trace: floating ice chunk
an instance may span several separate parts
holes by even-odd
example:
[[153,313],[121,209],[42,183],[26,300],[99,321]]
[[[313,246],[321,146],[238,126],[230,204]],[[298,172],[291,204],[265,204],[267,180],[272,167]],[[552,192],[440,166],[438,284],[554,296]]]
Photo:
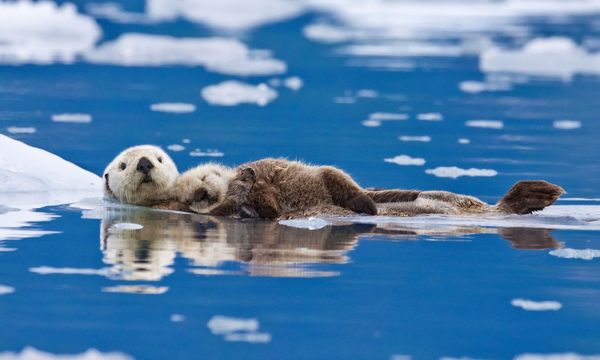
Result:
[[404,141],[412,141],[429,142],[431,141],[431,137],[427,136],[401,136],[400,135],[399,140]]
[[474,94],[479,93],[485,91],[491,91],[489,92],[498,91],[508,91],[512,90],[512,84],[509,82],[490,82],[468,81],[464,81],[459,84],[459,89],[464,92]]
[[418,120],[431,121],[439,121],[443,120],[443,115],[439,113],[421,113],[423,114],[418,114],[417,117]]
[[372,127],[376,127],[381,126],[383,120],[384,121],[409,120],[409,115],[405,114],[396,113],[376,112],[369,115],[369,119],[361,122],[362,126]]
[[112,273],[110,268],[95,269],[77,268],[56,268],[45,266],[30,268],[29,271],[43,275],[52,274],[67,274],[90,275],[95,275],[106,276]]
[[284,86],[285,86],[295,91],[299,90],[304,84],[303,80],[299,77],[295,76],[291,77],[284,80]]
[[265,106],[270,102],[274,100],[278,97],[278,92],[262,83],[256,86],[233,80],[229,80],[216,85],[212,85],[204,88],[201,92],[202,97],[211,105],[234,106],[244,103],[256,104],[260,106]]
[[92,116],[88,114],[76,113],[71,114],[65,113],[66,114],[62,114],[52,115],[51,119],[55,122],[60,122],[81,123],[90,123],[92,120]]
[[372,120],[381,120],[379,121],[388,120],[407,120],[409,119],[409,115],[405,114],[393,113],[377,112],[369,115],[369,119]]
[[143,228],[143,225],[134,223],[118,223],[114,225],[114,228],[122,230],[138,230]]
[[172,151],[177,152],[185,150],[185,147],[181,145],[177,144],[174,144],[167,146],[167,150],[168,149]]
[[152,19],[163,21],[173,21],[180,17],[190,21],[204,24],[216,28],[235,30],[241,30],[266,24],[290,19],[300,15],[305,11],[305,6],[300,2],[273,0],[255,0],[251,1],[229,0],[146,0],[146,14]]
[[489,169],[478,169],[474,168],[466,169],[462,169],[454,166],[452,167],[438,167],[434,169],[426,169],[425,173],[434,175],[437,177],[447,177],[456,179],[461,176],[479,177],[477,176],[488,177],[495,176],[498,174],[497,171]]
[[536,76],[543,76],[562,79],[569,82],[575,74],[585,74],[600,75],[600,54],[587,52],[584,48],[578,46],[572,39],[564,37],[535,38],[519,50],[505,50],[495,47],[484,51],[480,58],[480,69],[485,72],[500,72],[519,73]]
[[391,355],[393,356],[389,359],[392,360],[412,360],[412,356],[410,355]]
[[520,307],[526,310],[537,311],[558,310],[562,308],[562,304],[556,301],[546,301],[538,302],[529,300],[521,299],[513,299],[510,304],[516,307]]
[[20,353],[10,352],[11,351],[0,352],[0,359],[5,360],[135,360],[134,358],[126,354],[119,352],[113,352],[103,353],[93,348],[88,349],[85,353],[72,355],[64,354],[54,354],[41,351],[27,345]]
[[189,139],[184,139],[183,138],[182,143],[188,144],[192,141]]
[[108,19],[113,22],[124,24],[147,24],[156,23],[157,20],[149,18],[143,13],[139,13],[124,11],[121,3],[108,2],[104,3],[90,3],[86,4],[86,12],[96,18]]
[[8,127],[7,130],[9,133],[16,134],[20,134],[24,133],[31,134],[36,133],[36,131],[37,131],[35,127]]
[[376,90],[366,89],[362,89],[358,91],[357,91],[356,95],[357,97],[368,98],[376,98],[380,95],[379,94]]
[[199,149],[195,149],[194,151],[190,152],[190,156],[197,157],[206,157],[204,156],[211,157],[221,157],[225,154],[217,150],[208,150],[204,152]]
[[15,288],[13,287],[2,285],[0,285],[0,295],[9,294],[9,293],[13,293],[15,292]]
[[61,190],[101,189],[102,181],[98,176],[44,150],[32,147],[3,135],[0,135],[0,178],[4,178],[0,185],[0,192],[27,192],[38,191]]
[[596,355],[582,355],[575,353],[556,353],[554,354],[524,354],[516,356],[513,360],[600,360],[600,354]]
[[557,129],[565,129],[565,130],[581,128],[582,124],[580,121],[566,120],[558,120],[553,122],[553,127]]
[[215,315],[208,321],[207,325],[213,334],[218,335],[232,333],[240,331],[244,331],[253,332],[259,329],[259,321],[255,318],[247,319],[228,317],[219,315]]
[[85,53],[84,58],[89,62],[99,64],[108,64],[124,66],[170,66],[174,65],[189,66],[204,66],[207,71],[225,74],[246,76],[255,75],[267,75],[280,74],[287,71],[287,66],[285,62],[271,58],[269,52],[248,49],[246,45],[236,39],[218,38],[178,38],[167,36],[132,33],[127,33],[122,35],[116,40],[104,43],[98,47]]
[[349,41],[355,37],[355,32],[336,26],[325,24],[312,24],[303,28],[303,33],[305,37],[311,40],[323,43],[335,43]]
[[315,230],[331,225],[333,223],[318,218],[312,217],[307,218],[309,219],[279,220],[279,224],[292,227],[304,229]]
[[251,343],[266,343],[270,342],[272,338],[269,333],[252,332],[250,333],[232,333],[224,335],[224,340],[229,342],[240,341]]
[[414,165],[421,166],[425,164],[425,159],[421,158],[413,158],[409,156],[405,155],[399,155],[392,158],[384,159],[385,162],[394,163],[400,165]]
[[91,16],[79,14],[75,5],[68,3],[58,6],[55,2],[49,1],[0,1],[0,63],[7,64],[25,64],[29,63],[43,65],[57,63],[73,63],[79,54],[93,47],[100,38],[102,33],[101,29]]
[[368,127],[378,127],[382,125],[382,122],[378,120],[365,120],[361,122],[362,125]]
[[184,315],[174,314],[170,316],[170,321],[175,322],[181,322],[185,321],[185,317]]
[[158,103],[156,104],[152,104],[149,108],[153,111],[163,112],[176,113],[180,114],[183,113],[190,113],[196,111],[196,107],[194,104],[182,103]]
[[549,252],[549,254],[557,257],[571,259],[576,259],[591,260],[595,258],[600,258],[600,250],[590,249],[577,249],[566,248],[554,250]]
[[461,144],[469,144],[470,142],[470,140],[465,138],[460,138],[459,140],[458,138],[458,143]]
[[465,125],[469,127],[489,128],[494,129],[501,129],[504,127],[504,123],[502,121],[494,120],[471,120],[466,122],[465,121]]
[[155,295],[162,294],[168,291],[169,287],[159,287],[147,285],[118,285],[120,286],[106,287],[100,289],[104,292],[115,293],[121,293],[142,294],[150,294]]

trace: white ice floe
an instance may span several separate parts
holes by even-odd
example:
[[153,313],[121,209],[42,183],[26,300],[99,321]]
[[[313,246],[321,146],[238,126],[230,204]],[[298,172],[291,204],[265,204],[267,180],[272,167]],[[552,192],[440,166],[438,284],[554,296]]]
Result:
[[146,13],[149,18],[162,21],[172,21],[178,18],[183,18],[189,21],[200,23],[216,28],[231,30],[241,30],[262,25],[269,23],[282,21],[293,18],[303,13],[305,9],[301,1],[273,0],[255,0],[251,1],[229,0],[146,0]]
[[270,52],[261,50],[251,50],[244,44],[236,39],[215,37],[211,38],[177,38],[169,36],[134,33],[125,33],[115,40],[107,42],[83,54],[85,60],[92,63],[126,66],[204,66],[208,71],[232,75],[240,75],[244,76],[281,74],[287,71],[287,66],[285,62],[272,58]]
[[242,341],[252,343],[267,343],[271,341],[271,334],[258,332],[259,324],[258,320],[254,318],[249,319],[245,319],[229,317],[219,315],[215,315],[209,321],[207,325],[213,334],[218,335],[223,335],[225,341]]
[[243,103],[256,104],[260,106],[265,106],[270,102],[274,100],[278,97],[278,92],[265,84],[253,85],[233,80],[229,80],[218,84],[205,87],[201,92],[202,97],[211,105],[231,106],[235,106]]
[[147,285],[117,285],[119,286],[107,287],[103,287],[101,292],[118,293],[143,294],[158,295],[162,294],[168,291],[169,287],[159,287]]
[[76,61],[78,55],[92,48],[96,42],[100,39],[102,32],[99,26],[90,16],[79,14],[75,5],[69,3],[65,3],[59,6],[51,1],[0,1],[0,64],[36,64],[43,65],[57,63],[72,63]]
[[303,80],[299,77],[298,76],[294,76],[286,79],[283,82],[284,86],[285,86],[295,91],[299,90],[304,84]]
[[182,139],[182,143],[188,144],[192,141],[190,139]]
[[84,275],[95,275],[106,276],[111,274],[111,269],[109,268],[96,269],[76,268],[57,268],[45,266],[35,267],[29,269],[29,271],[43,275],[54,274],[66,274],[73,275],[71,274]]
[[0,176],[3,180],[0,184],[0,192],[25,192],[59,190],[101,189],[102,181],[98,176],[44,150],[32,147],[3,135],[0,135]]
[[247,319],[228,317],[227,316],[215,315],[208,321],[207,325],[213,334],[219,335],[242,331],[252,332],[258,330],[259,326],[259,321],[255,318]]
[[579,121],[569,120],[557,120],[553,122],[553,127],[557,129],[569,130],[574,129],[580,128],[583,124]]
[[469,144],[470,142],[470,140],[466,138],[460,138],[459,140],[458,138],[458,143],[461,144]]
[[421,113],[423,114],[418,114],[417,117],[418,120],[431,121],[439,121],[443,120],[443,115],[439,113]]
[[113,2],[104,2],[102,3],[90,3],[86,4],[86,12],[96,18],[107,19],[113,22],[125,24],[149,24],[156,23],[159,21],[149,17],[144,13],[129,12],[124,10],[122,4]]
[[425,142],[429,142],[431,141],[431,137],[427,136],[401,136],[400,135],[399,140],[408,142],[410,141]]
[[377,112],[370,114],[368,119],[361,122],[362,126],[372,127],[376,127],[381,126],[383,120],[385,121],[408,120],[410,115],[398,113]]
[[266,343],[271,342],[272,336],[268,333],[253,332],[255,333],[233,333],[224,335],[224,340],[231,342],[240,341],[252,343]]
[[506,50],[496,47],[486,50],[480,57],[480,69],[485,72],[500,72],[517,73],[535,76],[557,78],[570,81],[575,74],[600,75],[600,54],[590,53],[585,49],[577,45],[572,39],[563,37],[551,37],[534,39],[518,50]]
[[292,227],[304,229],[315,230],[331,225],[332,223],[328,221],[313,217],[309,217],[308,219],[281,220],[280,220],[278,224]]
[[199,149],[195,149],[194,151],[190,152],[189,156],[196,157],[220,157],[224,156],[224,153],[217,150],[210,150],[210,149],[205,152]]
[[186,319],[184,315],[176,314],[172,314],[170,318],[170,321],[175,322],[182,322]]
[[595,258],[600,258],[600,250],[592,249],[578,249],[564,248],[562,249],[553,250],[549,252],[550,255],[562,258],[571,259],[576,259],[591,260]]
[[375,90],[369,89],[360,89],[362,90],[358,90],[356,94],[357,97],[368,98],[375,98],[379,97],[379,93]]
[[425,170],[425,173],[434,175],[437,177],[446,177],[455,179],[462,176],[479,177],[479,176],[486,177],[490,177],[495,176],[499,173],[497,171],[490,169],[478,169],[474,168],[466,169],[462,169],[454,166],[452,167],[438,167],[434,169],[429,169]]
[[179,114],[186,113],[191,113],[197,110],[195,104],[183,103],[157,103],[151,105],[150,108],[152,111],[163,112],[175,113]]
[[384,159],[385,162],[394,163],[398,165],[414,165],[421,166],[425,164],[425,159],[421,158],[413,158],[409,156],[405,155],[399,155],[392,158],[390,158]]
[[168,145],[167,148],[168,149],[172,151],[177,152],[185,150],[185,147],[181,145],[177,144],[171,144],[173,145]]
[[17,353],[8,351],[0,352],[0,359],[3,360],[134,360],[133,357],[121,352],[111,352],[103,353],[93,348],[88,349],[86,352],[79,354],[54,354],[41,351],[27,345],[20,353]]
[[7,130],[9,133],[14,134],[32,134],[37,132],[37,129],[34,127],[8,127]]
[[529,300],[521,299],[514,299],[511,301],[511,305],[525,309],[523,310],[537,311],[558,310],[562,308],[562,303],[555,301],[546,301],[538,302]]
[[495,120],[470,120],[465,122],[465,125],[469,127],[489,128],[492,129],[501,129],[505,126],[504,125],[503,121]]
[[509,91],[513,89],[512,83],[504,81],[492,82],[468,81],[464,81],[459,84],[459,89],[464,92],[474,94],[486,91],[490,92],[501,91]]
[[0,285],[0,295],[9,294],[9,293],[13,293],[15,292],[15,288],[13,287],[2,285]]
[[135,223],[117,223],[112,226],[115,228],[121,230],[138,230],[143,228],[143,225]]
[[55,122],[59,122],[80,123],[91,123],[93,117],[89,114],[75,113],[65,113],[63,114],[56,114],[51,116],[51,120]]
[[533,354],[527,353],[516,356],[513,360],[600,360],[600,354],[592,355],[583,355],[575,353],[564,353],[542,354]]

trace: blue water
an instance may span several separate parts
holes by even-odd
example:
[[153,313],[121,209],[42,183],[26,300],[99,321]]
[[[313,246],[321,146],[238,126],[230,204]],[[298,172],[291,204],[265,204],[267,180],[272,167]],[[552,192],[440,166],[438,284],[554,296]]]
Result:
[[[600,66],[574,71],[573,77],[517,73],[506,91],[463,92],[458,85],[466,80],[484,82],[495,74],[480,69],[481,51],[457,56],[362,56],[344,53],[340,44],[319,43],[303,36],[303,28],[320,23],[340,24],[335,14],[314,8],[292,18],[234,31],[187,19],[143,24],[125,24],[102,18],[93,19],[102,30],[101,45],[128,32],[194,38],[221,36],[237,38],[251,49],[265,49],[288,66],[284,74],[242,76],[215,72],[202,66],[125,66],[89,63],[80,57],[72,65],[56,61],[48,65],[0,62],[0,132],[34,147],[42,148],[99,175],[114,156],[127,147],[142,144],[186,146],[184,151],[168,151],[181,171],[211,159],[231,166],[266,157],[283,157],[339,166],[365,187],[439,189],[472,195],[494,203],[519,179],[541,179],[561,185],[567,192],[556,216],[468,220],[437,218],[339,221],[318,230],[299,229],[267,221],[246,221],[146,210],[89,198],[76,204],[42,205],[32,212],[57,216],[44,221],[34,217],[21,229],[56,233],[11,236],[0,242],[0,284],[15,291],[0,295],[0,356],[29,347],[52,354],[75,355],[94,347],[102,353],[117,352],[139,359],[437,359],[442,358],[511,359],[527,353],[600,355],[599,252],[592,259],[564,258],[550,253],[557,249],[600,250],[600,235],[594,221],[600,218],[599,207],[592,207],[588,216],[575,216],[581,205],[597,205],[598,182]],[[496,45],[517,50],[530,40],[555,36],[572,40],[587,56],[597,56],[600,12],[519,18],[515,22],[529,30],[520,36],[498,29],[480,32]],[[231,79],[254,85],[267,82],[279,95],[266,105],[211,106],[200,94],[203,88]],[[429,174],[424,170],[452,167],[496,170],[497,176],[445,178]],[[181,114],[150,111],[151,103],[194,103],[196,112]],[[362,125],[370,113],[408,114],[409,120],[383,121],[377,128]],[[90,113],[90,124],[51,122],[52,114]],[[537,311],[510,304],[517,299],[558,303],[560,308]],[[247,325],[229,330],[215,329],[209,321],[226,316],[225,325],[256,318],[258,326]],[[426,159],[425,165],[398,165],[383,160],[400,155]],[[464,126],[468,120],[502,120],[502,129]],[[304,84],[298,91],[271,82],[297,76]],[[221,151],[223,157],[190,157],[194,149]],[[125,10],[142,14],[145,3],[122,1]],[[431,38],[429,44],[456,45],[464,38]],[[579,122],[572,130],[552,127],[557,119]],[[442,121],[416,120],[419,114],[441,113]],[[36,133],[9,133],[8,127],[35,127]],[[398,136],[429,136],[432,141],[400,141]],[[376,45],[388,41],[374,36],[355,43]],[[117,229],[119,222],[143,225],[142,230]],[[88,2],[76,1],[79,16],[85,16]],[[357,96],[364,88],[377,91],[376,98]],[[554,67],[556,72],[574,62],[570,59]]]

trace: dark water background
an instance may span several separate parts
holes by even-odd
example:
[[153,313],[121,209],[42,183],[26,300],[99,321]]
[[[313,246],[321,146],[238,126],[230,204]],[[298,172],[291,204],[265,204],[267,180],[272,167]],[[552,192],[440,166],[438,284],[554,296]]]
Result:
[[[587,222],[571,217],[567,207],[554,225],[529,227],[511,224],[510,218],[501,226],[434,225],[337,223],[317,230],[297,229],[272,222],[235,220],[156,212],[90,200],[81,206],[51,205],[35,211],[59,216],[51,221],[33,221],[29,229],[58,233],[0,243],[15,250],[0,252],[0,283],[16,290],[0,296],[0,352],[19,352],[27,346],[54,354],[80,354],[93,347],[104,353],[117,351],[138,359],[433,359],[442,358],[509,359],[526,353],[600,355],[600,260],[568,259],[550,255],[553,248],[600,249],[598,231],[584,228]],[[303,35],[303,28],[335,17],[314,9],[289,20],[271,23],[233,33],[184,20],[151,24],[124,24],[98,18],[103,43],[130,32],[186,37],[236,36],[251,49],[267,49],[288,65],[285,74],[242,76],[214,73],[201,66],[120,66],[85,63],[39,65],[28,62],[0,65],[0,133],[53,153],[99,175],[114,156],[127,147],[140,144],[184,145],[185,151],[169,152],[181,171],[212,159],[231,166],[266,157],[283,157],[342,167],[364,187],[438,189],[470,194],[494,203],[519,179],[543,179],[563,186],[567,198],[599,198],[598,183],[600,65],[570,77],[521,75],[527,80],[511,83],[512,90],[472,93],[459,90],[462,81],[485,81],[478,53],[458,56],[364,57],[339,53],[339,45],[314,42]],[[530,30],[525,36],[509,37],[504,33],[486,33],[498,47],[518,48],[532,39],[558,36],[570,39],[594,57],[593,39],[600,36],[600,14],[590,13],[552,17],[519,18],[517,22]],[[199,95],[203,88],[229,79],[253,84],[299,76],[304,84],[298,91],[276,86],[279,97],[263,107],[251,103],[228,107],[210,105]],[[496,177],[440,178],[424,170],[449,166],[496,170]],[[259,320],[259,328],[219,332],[206,325],[216,316]],[[179,114],[150,111],[151,103],[180,102],[197,105],[195,113]],[[515,299],[560,302],[560,310],[530,311],[510,304]],[[360,124],[375,112],[408,114],[409,120],[385,121],[377,128]],[[90,113],[93,122],[82,124],[52,122],[52,114]],[[402,154],[427,160],[424,166],[401,166],[383,160]],[[31,270],[46,266],[55,269],[96,269],[94,274],[42,274]],[[503,120],[503,129],[466,127],[466,120]],[[393,61],[411,63],[401,69],[359,65],[370,61]],[[189,156],[194,149],[219,149],[225,156],[214,158]],[[569,130],[553,128],[554,120],[580,121],[581,127]],[[7,127],[36,127],[35,134],[10,134]],[[398,136],[431,136],[431,142],[399,141]],[[422,113],[441,113],[443,121],[416,120]],[[125,10],[143,12],[143,3],[125,1]],[[142,230],[118,230],[116,223],[142,224]],[[376,90],[377,98],[356,97],[361,88]],[[456,43],[456,38],[433,39],[448,46]],[[86,2],[76,1],[79,13],[86,14]],[[351,97],[355,103],[336,103],[338,97]],[[561,201],[576,206],[584,202]]]

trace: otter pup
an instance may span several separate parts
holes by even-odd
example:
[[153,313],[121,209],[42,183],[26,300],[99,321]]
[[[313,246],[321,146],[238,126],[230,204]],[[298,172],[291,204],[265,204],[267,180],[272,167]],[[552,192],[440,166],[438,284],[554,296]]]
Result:
[[106,197],[113,198],[128,204],[165,209],[189,211],[186,207],[180,206],[172,189],[179,174],[173,160],[159,147],[150,145],[141,145],[129,148],[120,153],[107,167],[104,172],[104,192]]
[[323,205],[335,205],[353,212],[377,215],[377,208],[374,201],[345,172],[330,166],[312,166],[296,161],[269,158],[242,165],[236,169],[214,164],[201,165],[186,172],[179,178],[175,187],[179,201],[186,205],[195,212],[227,216],[237,215],[240,210],[265,219],[274,219],[283,213],[299,209]]

